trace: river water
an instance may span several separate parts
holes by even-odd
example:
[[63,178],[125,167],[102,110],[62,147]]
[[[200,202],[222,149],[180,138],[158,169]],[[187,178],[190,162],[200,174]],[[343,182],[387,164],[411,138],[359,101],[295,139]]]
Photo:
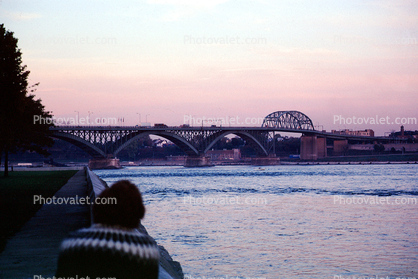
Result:
[[173,258],[181,263],[186,279],[199,278],[269,278],[331,278],[335,279],[374,278],[418,278],[418,165],[412,164],[382,165],[328,165],[255,167],[251,166],[218,166],[209,168],[159,167],[131,167],[118,170],[99,170],[94,172],[109,184],[122,179],[129,179],[138,186],[143,195],[147,211],[143,224],[154,238],[169,251]]

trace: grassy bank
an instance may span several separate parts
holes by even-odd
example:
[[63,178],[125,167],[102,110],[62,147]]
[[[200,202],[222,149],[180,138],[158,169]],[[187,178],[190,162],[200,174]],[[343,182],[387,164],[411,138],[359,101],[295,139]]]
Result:
[[44,197],[52,197],[77,171],[67,170],[69,171],[51,171],[9,172],[9,177],[3,178],[3,172],[0,172],[0,253],[4,249],[7,239],[15,233],[40,209],[42,205],[33,203],[34,195],[41,195]]

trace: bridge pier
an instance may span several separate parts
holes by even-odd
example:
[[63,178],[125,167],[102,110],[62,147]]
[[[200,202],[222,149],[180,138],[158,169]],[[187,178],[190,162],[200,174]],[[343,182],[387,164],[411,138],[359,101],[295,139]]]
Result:
[[119,160],[120,159],[112,158],[93,158],[95,159],[90,159],[89,162],[88,167],[91,169],[120,169],[121,167]]
[[185,161],[185,167],[207,167],[214,166],[211,161],[211,158],[208,156],[200,156],[196,157],[188,156]]
[[317,138],[317,144],[318,158],[322,158],[327,157],[327,142],[326,138],[320,137],[321,138]]
[[333,149],[333,155],[344,155],[348,149],[348,140],[334,140]]
[[327,156],[326,139],[324,138],[319,138],[315,135],[316,136],[310,136],[302,135],[301,140],[300,155],[300,159],[305,160],[317,160],[318,158],[322,158]]

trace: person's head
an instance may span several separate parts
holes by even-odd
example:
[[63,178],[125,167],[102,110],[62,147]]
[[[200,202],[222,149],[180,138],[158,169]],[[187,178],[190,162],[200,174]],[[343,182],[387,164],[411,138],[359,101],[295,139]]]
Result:
[[127,180],[122,180],[115,183],[110,187],[104,190],[99,196],[101,204],[98,203],[93,205],[93,219],[94,223],[99,223],[104,225],[117,226],[128,228],[137,228],[141,219],[144,217],[145,212],[145,208],[143,204],[142,197],[138,189],[134,184]]

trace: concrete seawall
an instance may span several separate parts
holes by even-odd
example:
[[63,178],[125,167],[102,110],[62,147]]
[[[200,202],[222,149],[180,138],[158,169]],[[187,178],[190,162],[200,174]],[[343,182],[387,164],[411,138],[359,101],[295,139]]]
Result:
[[[183,279],[184,277],[183,272],[181,266],[179,262],[173,260],[166,249],[162,246],[158,245],[160,252],[160,270],[159,279]],[[93,200],[105,189],[109,186],[102,180],[93,172],[87,168],[86,170],[87,178],[87,182],[90,199]],[[143,233],[149,235],[144,226],[140,225],[138,230]]]
[[[38,212],[8,241],[4,250],[0,255],[0,279],[11,278],[49,278],[53,278],[57,267],[57,261],[59,253],[59,248],[63,239],[71,232],[81,228],[90,226],[92,218],[90,205],[81,202],[77,204],[44,204]],[[79,170],[68,182],[53,196],[57,198],[79,200],[83,197],[89,196],[91,200],[107,187],[106,183],[98,178],[94,173],[87,169]],[[161,256],[160,265],[160,279],[183,279],[184,277],[179,263],[173,261],[165,249],[160,246],[160,252]],[[145,228],[141,226],[138,230],[146,233]]]

